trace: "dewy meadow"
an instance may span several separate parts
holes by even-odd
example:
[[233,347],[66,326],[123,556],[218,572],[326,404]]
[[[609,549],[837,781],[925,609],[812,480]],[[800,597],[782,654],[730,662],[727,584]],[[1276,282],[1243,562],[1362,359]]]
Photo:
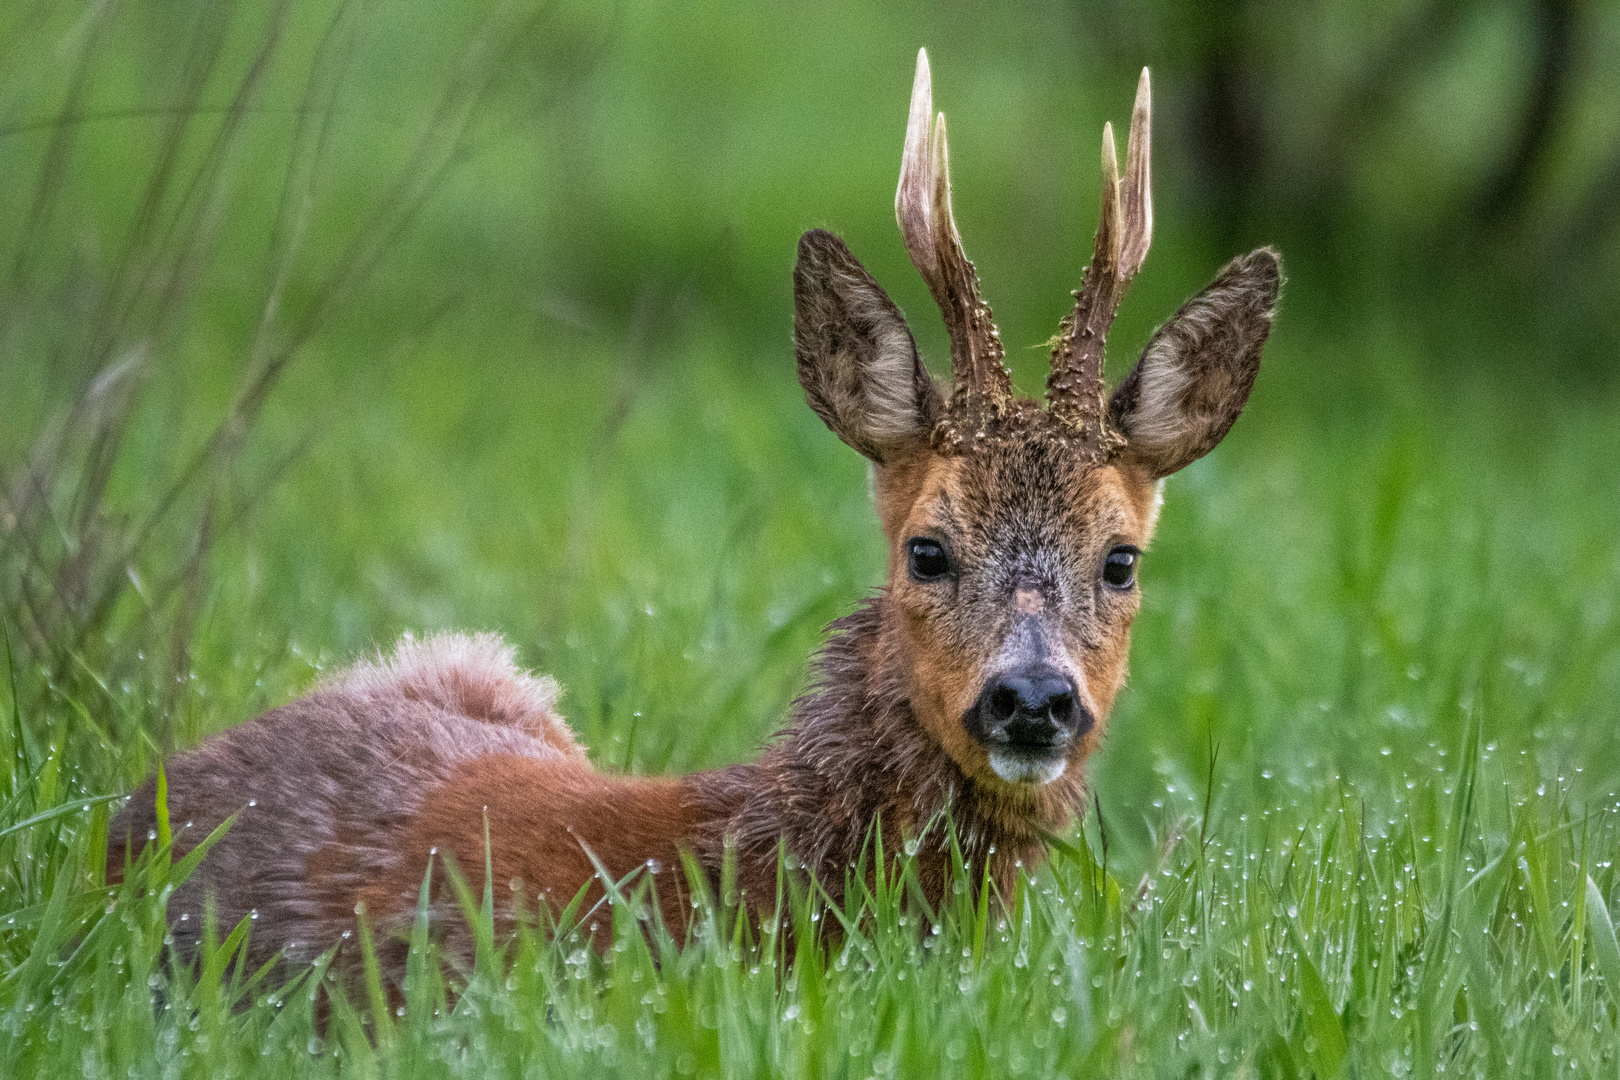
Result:
[[[1610,1075],[1620,1062],[1615,710],[1620,693],[1620,512],[1612,280],[1620,248],[1609,176],[1620,130],[1586,102],[1613,74],[1610,48],[1558,54],[1558,34],[1613,43],[1620,24],[1603,11],[1522,23],[1506,11],[1430,22],[1420,5],[1359,25],[1215,12],[1196,25],[1152,6],[1130,23],[1092,13],[691,14],[509,6],[462,13],[270,5],[227,9],[21,8],[0,17],[0,253],[0,594],[8,665],[0,681],[0,1075],[1038,1075],[1209,1076]],[[807,411],[793,375],[792,244],[806,228],[836,228],[893,294],[938,375],[950,350],[890,213],[911,57],[927,43],[951,122],[956,215],[997,313],[1016,387],[1040,387],[1049,332],[1092,247],[1097,129],[1119,113],[1144,62],[1155,76],[1155,246],[1111,334],[1115,384],[1161,320],[1239,251],[1273,243],[1288,254],[1289,282],[1253,398],[1220,450],[1170,479],[1156,540],[1143,556],[1130,673],[1089,770],[1095,797],[1081,824],[1043,839],[1046,860],[986,898],[986,859],[954,858],[935,897],[901,836],[878,835],[843,892],[792,891],[755,921],[724,876],[673,937],[635,888],[509,936],[496,929],[503,879],[456,894],[472,948],[463,964],[423,920],[406,919],[402,996],[380,967],[265,969],[247,963],[256,920],[197,911],[196,956],[170,952],[170,897],[199,871],[184,815],[152,822],[157,848],[109,885],[104,858],[118,801],[172,753],[274,706],[406,629],[497,628],[567,689],[560,707],[599,769],[654,777],[750,760],[784,720],[824,628],[882,581],[885,555],[862,464]],[[357,923],[349,955],[376,956],[379,943]]]

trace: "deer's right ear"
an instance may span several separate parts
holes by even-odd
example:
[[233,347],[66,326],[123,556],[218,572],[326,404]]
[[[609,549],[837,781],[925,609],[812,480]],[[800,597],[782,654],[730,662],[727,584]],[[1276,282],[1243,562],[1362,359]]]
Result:
[[812,230],[801,237],[794,276],[796,357],[799,378],[811,407],[844,442],[875,462],[918,439],[926,439],[943,411],[943,398],[922,363],[908,327],[896,306],[838,238],[822,230]]

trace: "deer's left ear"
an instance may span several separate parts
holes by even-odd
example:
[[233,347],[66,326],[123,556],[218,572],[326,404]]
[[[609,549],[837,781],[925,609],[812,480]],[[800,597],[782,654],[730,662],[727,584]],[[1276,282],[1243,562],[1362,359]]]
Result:
[[1282,282],[1279,254],[1267,247],[1231,261],[1216,279],[1155,333],[1135,368],[1112,395],[1109,404],[1110,422],[1128,439],[1121,455],[1142,466],[1155,480],[1167,476],[1209,452],[1223,438],[1241,412],[1252,390]]
[[840,439],[875,462],[882,463],[891,452],[928,436],[943,410],[943,398],[921,361],[909,329],[896,306],[837,236],[815,229],[801,237],[794,277],[796,352],[799,378],[810,405]]

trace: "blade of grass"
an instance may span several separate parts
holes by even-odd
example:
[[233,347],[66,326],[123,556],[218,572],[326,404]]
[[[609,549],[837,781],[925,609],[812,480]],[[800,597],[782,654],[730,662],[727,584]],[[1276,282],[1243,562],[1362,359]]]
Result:
[[37,825],[79,813],[90,811],[93,807],[124,798],[123,795],[115,795],[95,796],[59,805],[50,810],[32,816],[0,830],[0,838],[19,832]]
[[1590,928],[1590,941],[1597,967],[1603,978],[1612,1003],[1620,1008],[1620,946],[1605,898],[1593,879],[1589,875],[1585,882],[1585,899],[1587,916]]

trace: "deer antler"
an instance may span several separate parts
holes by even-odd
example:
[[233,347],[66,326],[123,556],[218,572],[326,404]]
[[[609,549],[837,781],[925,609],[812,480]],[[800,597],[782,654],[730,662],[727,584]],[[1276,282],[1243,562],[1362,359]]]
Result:
[[1125,178],[1121,184],[1111,124],[1105,124],[1102,149],[1101,213],[1092,259],[1076,297],[1075,309],[1063,323],[1061,335],[1053,351],[1047,393],[1053,415],[1076,429],[1082,441],[1103,456],[1112,450],[1119,437],[1105,429],[1103,366],[1105,337],[1129,283],[1140,269],[1150,245],[1152,229],[1149,153],[1151,119],[1149,71],[1142,69],[1129,130]]
[[953,379],[952,412],[980,418],[987,410],[993,417],[1002,413],[1011,399],[1010,376],[1003,362],[1004,352],[989,309],[980,298],[976,271],[964,253],[951,208],[945,114],[933,119],[930,70],[925,49],[919,51],[900,177],[896,197],[896,216],[911,258],[940,308],[950,336]]

